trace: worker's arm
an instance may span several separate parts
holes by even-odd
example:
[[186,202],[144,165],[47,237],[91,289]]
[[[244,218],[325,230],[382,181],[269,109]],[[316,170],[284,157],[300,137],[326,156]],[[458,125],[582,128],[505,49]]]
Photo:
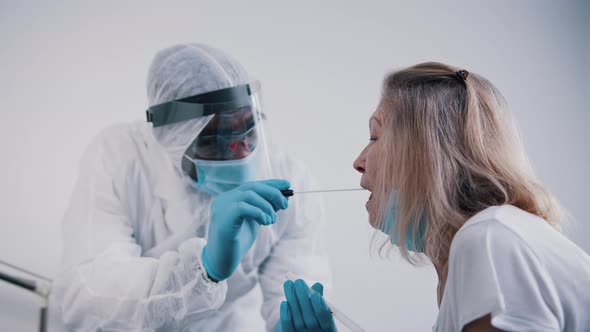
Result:
[[167,252],[156,258],[142,257],[142,248],[136,243],[133,224],[128,215],[129,206],[121,203],[125,194],[120,185],[126,175],[118,161],[122,159],[113,147],[105,143],[104,134],[90,145],[83,158],[79,175],[69,206],[63,221],[64,267],[54,286],[64,322],[69,329],[85,331],[106,330],[153,330],[168,322],[182,319],[185,315],[217,309],[224,303],[227,290],[226,282],[215,283],[207,278],[200,258],[206,240],[192,237],[184,241],[174,250]]

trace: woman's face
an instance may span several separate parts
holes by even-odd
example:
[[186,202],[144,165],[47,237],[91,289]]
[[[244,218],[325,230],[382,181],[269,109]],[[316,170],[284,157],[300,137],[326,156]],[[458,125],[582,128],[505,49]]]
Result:
[[366,208],[369,214],[369,222],[372,226],[376,227],[377,212],[374,198],[376,188],[377,174],[377,168],[380,162],[380,157],[382,149],[383,140],[380,140],[383,134],[383,125],[384,121],[382,111],[384,104],[383,100],[377,109],[370,118],[369,127],[370,134],[368,143],[354,162],[353,166],[358,172],[362,174],[360,185],[371,192],[369,199],[366,203]]

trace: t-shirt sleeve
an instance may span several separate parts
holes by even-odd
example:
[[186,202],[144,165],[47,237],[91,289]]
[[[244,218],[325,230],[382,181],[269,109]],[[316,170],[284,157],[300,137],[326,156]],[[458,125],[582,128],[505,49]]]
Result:
[[491,313],[493,326],[506,331],[560,331],[557,313],[560,307],[556,297],[552,282],[544,268],[526,242],[509,228],[498,220],[490,219],[467,225],[457,233],[451,247],[447,282],[443,298],[443,306],[447,305],[444,320],[451,319],[459,331],[468,323]]

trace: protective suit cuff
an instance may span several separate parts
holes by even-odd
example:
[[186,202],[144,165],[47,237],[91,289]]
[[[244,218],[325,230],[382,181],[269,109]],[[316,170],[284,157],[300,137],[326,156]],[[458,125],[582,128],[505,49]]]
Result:
[[[201,258],[201,253],[205,243],[200,243],[199,254],[195,255],[198,263],[198,269],[195,280],[190,284],[191,290],[185,295],[185,301],[188,313],[192,313],[199,311],[198,308],[203,308],[203,302],[205,302],[207,308],[211,310],[217,310],[225,301],[228,287],[226,281],[215,282],[208,277]],[[196,239],[200,242],[204,242],[203,239]]]

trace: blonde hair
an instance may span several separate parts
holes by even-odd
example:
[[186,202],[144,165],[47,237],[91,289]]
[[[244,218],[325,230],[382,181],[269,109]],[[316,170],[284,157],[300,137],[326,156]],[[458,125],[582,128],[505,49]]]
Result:
[[[403,258],[415,264],[415,256],[409,256],[405,235],[408,229],[414,230],[414,241],[421,217],[425,216],[427,221],[424,238],[424,253],[435,263],[447,262],[452,239],[461,226],[472,216],[488,207],[509,204],[539,216],[558,229],[562,218],[562,209],[552,195],[536,180],[526,156],[516,125],[503,97],[490,81],[476,74],[461,72],[456,68],[440,63],[424,63],[391,73],[384,79],[381,111],[384,119],[383,150],[380,156],[377,184],[380,193],[398,192],[395,229],[388,235],[396,236]],[[377,206],[377,221],[382,223],[391,207],[387,195],[378,195]]]

